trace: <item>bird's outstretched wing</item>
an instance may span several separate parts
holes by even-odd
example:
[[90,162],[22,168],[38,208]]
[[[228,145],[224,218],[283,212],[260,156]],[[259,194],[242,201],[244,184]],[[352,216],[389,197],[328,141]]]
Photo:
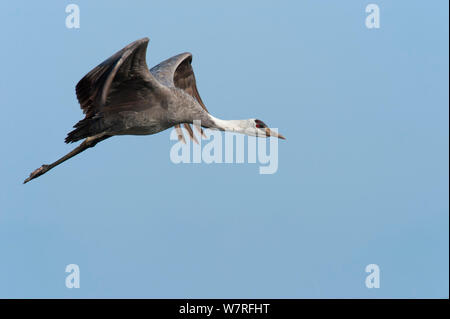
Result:
[[[176,87],[181,89],[195,98],[204,110],[208,112],[200,96],[196,85],[196,81],[192,66],[192,53],[183,53],[168,59],[153,67],[150,71],[160,83],[170,87]],[[185,123],[184,126],[192,140],[197,141],[189,124]],[[179,125],[174,126],[177,131],[179,140],[185,142],[185,140],[181,129]],[[200,133],[204,135],[202,130],[200,128]]]
[[144,101],[147,94],[162,86],[148,70],[146,59],[146,52],[149,39],[143,38],[128,45],[97,66],[82,78],[76,86],[76,95],[81,107],[87,118],[91,118],[99,113],[106,113],[118,108],[123,109],[130,106],[139,107],[140,101]]

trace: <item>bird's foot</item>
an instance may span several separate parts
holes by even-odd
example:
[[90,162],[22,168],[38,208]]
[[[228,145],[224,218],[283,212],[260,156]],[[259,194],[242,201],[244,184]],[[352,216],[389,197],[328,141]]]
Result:
[[24,180],[24,184],[37,177],[43,174],[48,171],[49,167],[50,166],[45,164],[40,167],[32,172],[28,178]]

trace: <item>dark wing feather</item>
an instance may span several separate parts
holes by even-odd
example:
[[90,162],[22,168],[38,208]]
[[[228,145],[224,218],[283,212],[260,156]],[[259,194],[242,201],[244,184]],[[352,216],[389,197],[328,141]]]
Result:
[[[155,78],[165,85],[182,89],[196,99],[203,109],[208,112],[201,98],[196,85],[195,75],[191,64],[192,62],[192,53],[183,53],[167,59],[154,67],[149,71],[155,76]],[[184,124],[185,129],[187,130],[190,137],[196,142],[195,136],[193,134],[192,129],[189,124]],[[176,127],[180,141],[184,141],[184,137],[180,135],[181,129],[178,124]],[[204,136],[203,130],[200,128],[200,133]]]
[[[77,83],[76,88],[76,94],[81,107],[87,118],[91,118],[97,114],[115,106],[115,100],[121,96],[120,105],[132,105],[133,100],[137,100],[141,98],[143,92],[138,92],[135,87],[152,89],[151,88],[160,85],[154,78],[149,71],[146,62],[146,51],[149,38],[143,38],[128,45],[100,64],[92,70]],[[122,94],[111,94],[117,92],[120,86],[120,91],[128,93],[126,97]],[[123,100],[127,98],[128,102]]]
[[195,98],[204,110],[208,112],[200,96],[196,85],[196,81],[192,66],[191,64],[192,60],[192,56],[190,53],[177,67],[173,76],[174,86],[180,88]]

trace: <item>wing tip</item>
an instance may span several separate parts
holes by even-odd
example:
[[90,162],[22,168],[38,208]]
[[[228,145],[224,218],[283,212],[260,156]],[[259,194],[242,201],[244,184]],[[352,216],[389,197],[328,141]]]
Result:
[[148,43],[150,39],[148,38],[150,37],[144,37],[142,38],[137,40],[136,42],[139,42],[144,43],[144,42]]

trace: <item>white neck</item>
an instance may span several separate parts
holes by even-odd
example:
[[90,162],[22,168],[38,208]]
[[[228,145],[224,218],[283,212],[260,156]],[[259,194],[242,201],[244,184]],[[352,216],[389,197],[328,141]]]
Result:
[[213,121],[217,129],[227,131],[241,133],[246,134],[250,133],[248,131],[250,127],[249,124],[250,126],[249,120],[224,120],[216,118],[211,115],[210,116],[210,117]]

